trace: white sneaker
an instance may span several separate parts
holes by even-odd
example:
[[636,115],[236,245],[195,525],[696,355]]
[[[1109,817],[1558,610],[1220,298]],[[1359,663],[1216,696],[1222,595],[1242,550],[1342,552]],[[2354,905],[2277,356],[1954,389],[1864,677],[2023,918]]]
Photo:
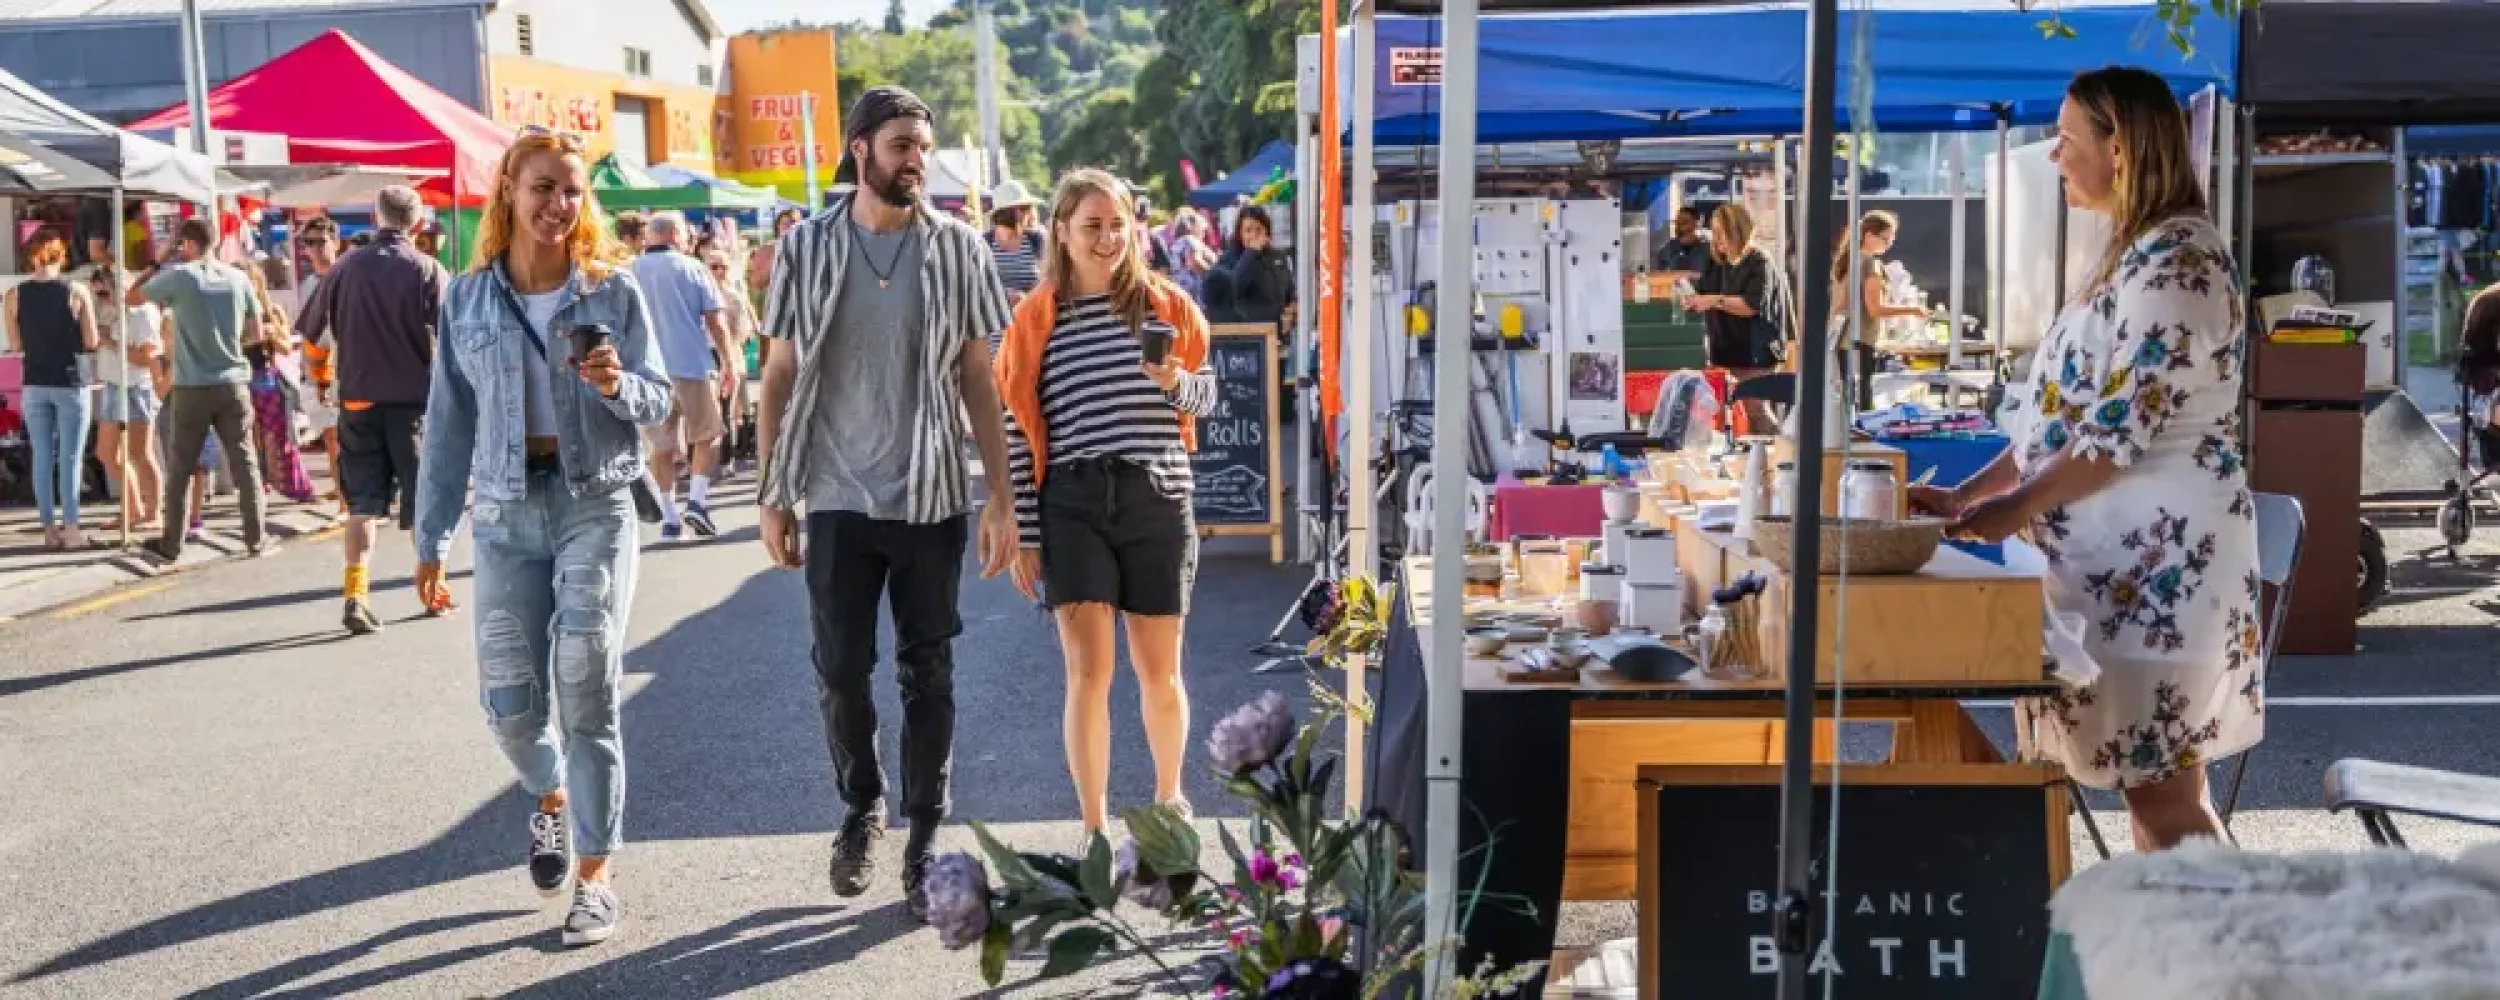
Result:
[[621,920],[620,900],[613,889],[604,881],[585,881],[577,884],[563,930],[563,944],[570,948],[600,943],[612,936]]

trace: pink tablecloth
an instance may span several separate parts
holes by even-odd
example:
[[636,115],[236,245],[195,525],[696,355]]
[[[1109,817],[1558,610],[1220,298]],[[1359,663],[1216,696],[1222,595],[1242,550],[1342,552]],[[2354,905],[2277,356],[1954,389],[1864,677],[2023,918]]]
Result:
[[1488,533],[1493,541],[1505,541],[1517,535],[1543,535],[1558,538],[1601,536],[1604,520],[1603,485],[1539,486],[1516,484],[1497,487]]

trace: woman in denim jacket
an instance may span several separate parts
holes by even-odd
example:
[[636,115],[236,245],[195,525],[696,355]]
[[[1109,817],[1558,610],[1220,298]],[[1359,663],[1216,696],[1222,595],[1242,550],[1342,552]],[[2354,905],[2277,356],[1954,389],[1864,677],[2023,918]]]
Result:
[[[625,789],[619,721],[621,664],[639,547],[632,485],[643,473],[638,427],[659,423],[670,413],[670,392],[640,291],[620,268],[599,224],[580,144],[574,137],[528,132],[506,153],[481,227],[476,268],[451,282],[431,372],[416,519],[419,595],[432,608],[448,601],[441,560],[467,503],[473,510],[475,631],[483,704],[499,743],[539,805],[529,821],[529,873],[539,891],[552,896],[574,888],[562,935],[567,947],[595,943],[610,937],[621,917],[607,862],[619,842]],[[573,330],[605,326],[612,338],[576,358]]]

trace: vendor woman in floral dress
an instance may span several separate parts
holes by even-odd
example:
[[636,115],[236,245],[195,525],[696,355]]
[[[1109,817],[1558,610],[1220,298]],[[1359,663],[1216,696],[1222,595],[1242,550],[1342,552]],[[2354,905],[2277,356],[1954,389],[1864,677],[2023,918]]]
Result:
[[1916,490],[1919,506],[1956,517],[1955,533],[1991,542],[2027,531],[2048,556],[2050,604],[2088,620],[2086,643],[2101,672],[2095,684],[2022,704],[2020,721],[2081,783],[2122,792],[2139,849],[2158,850],[2223,831],[2208,792],[2205,765],[2252,747],[2262,736],[2255,532],[2238,413],[2243,371],[2243,300],[2224,238],[2211,220],[2190,159],[2187,122],[2166,83],[2146,71],[2114,67],[2083,74],[2069,85],[2054,155],[2073,207],[2108,215],[2114,228],[2095,275],[2045,336],[2028,379],[2009,388],[2002,424],[2016,446],[1992,466],[1953,490]]

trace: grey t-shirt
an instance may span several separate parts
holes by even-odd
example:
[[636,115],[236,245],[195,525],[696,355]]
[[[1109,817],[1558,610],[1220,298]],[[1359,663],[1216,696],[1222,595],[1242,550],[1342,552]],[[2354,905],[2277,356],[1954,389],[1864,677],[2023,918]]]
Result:
[[911,453],[910,435],[922,403],[919,379],[923,361],[925,293],[920,276],[928,234],[916,223],[900,232],[880,235],[855,226],[830,329],[817,356],[824,369],[824,398],[813,414],[808,497],[811,512],[848,512],[882,520],[906,520]]
[[256,338],[259,307],[248,274],[215,261],[194,261],[166,267],[147,282],[143,292],[148,299],[165,309],[172,325],[169,338],[176,387],[205,387],[250,382],[251,370],[242,348],[247,330]]

